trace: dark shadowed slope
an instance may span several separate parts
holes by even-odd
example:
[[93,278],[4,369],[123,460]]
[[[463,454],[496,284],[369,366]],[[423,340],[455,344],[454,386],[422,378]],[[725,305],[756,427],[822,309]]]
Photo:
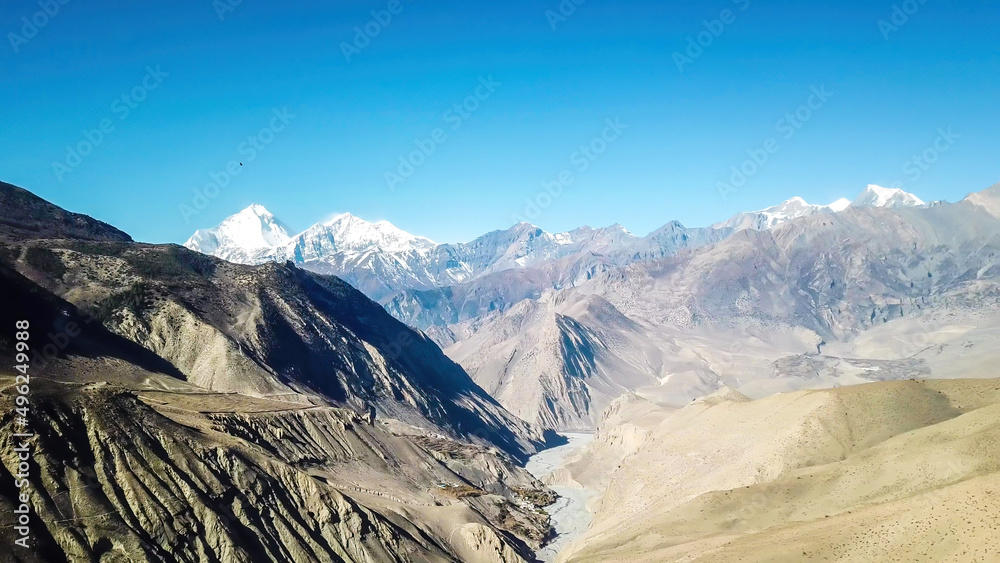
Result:
[[[515,462],[540,447],[540,435],[496,404],[430,341],[398,322],[346,283],[284,265],[241,267],[177,247],[138,244],[95,221],[57,209],[14,187],[1,185],[4,218],[32,216],[32,228],[9,228],[0,241],[0,324],[0,393],[6,406],[12,404],[15,384],[13,326],[18,320],[30,320],[31,347],[52,353],[32,359],[30,425],[33,430],[30,486],[34,550],[16,555],[24,561],[373,561],[526,562],[548,532],[548,520],[537,504],[551,495]],[[0,448],[0,539],[11,545],[17,459],[11,440]],[[0,420],[3,435],[14,433],[15,413],[4,406]]]
[[128,241],[132,240],[127,234],[107,224],[84,215],[68,212],[46,201],[23,189],[0,181],[0,240],[7,238],[67,238],[87,240]]
[[[389,316],[382,308],[340,280],[304,272],[290,265],[238,266],[175,246],[146,245],[122,241],[27,239],[37,230],[10,237],[4,248],[12,266],[42,286],[88,312],[115,333],[143,346],[173,364],[190,382],[211,390],[309,402],[309,395],[408,424],[439,429],[450,435],[486,440],[521,458],[534,450],[537,438],[526,425],[507,413],[429,340]],[[19,196],[6,197],[5,216],[24,216],[30,211],[14,205],[48,209],[36,220],[36,227],[60,232],[67,213],[47,207],[16,188],[4,186],[1,191]],[[73,223],[90,224],[86,219],[73,218]]]

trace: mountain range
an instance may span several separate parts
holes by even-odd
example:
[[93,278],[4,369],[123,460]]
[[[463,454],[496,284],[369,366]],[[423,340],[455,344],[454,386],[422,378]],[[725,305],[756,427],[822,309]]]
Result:
[[905,207],[925,205],[920,199],[901,190],[870,186],[852,203],[844,199],[827,206],[810,205],[798,196],[772,208],[741,214],[707,229],[689,229],[674,221],[645,237],[636,237],[619,225],[597,229],[583,227],[569,232],[552,234],[526,223],[486,234],[469,243],[437,244],[426,238],[412,235],[385,221],[370,223],[347,213],[315,225],[296,235],[291,235],[288,227],[262,206],[255,204],[226,219],[217,227],[198,231],[183,245],[187,248],[237,263],[248,264],[291,261],[313,271],[341,276],[376,300],[383,301],[402,290],[425,290],[462,284],[503,271],[528,268],[541,263],[575,256],[596,255],[609,258],[618,266],[632,261],[667,256],[681,250],[720,240],[733,232],[746,228],[765,230],[791,220],[819,213],[836,213],[851,207]]
[[[36,548],[24,561],[131,560],[158,561],[408,561],[529,562],[550,541],[566,504],[548,486],[591,488],[594,522],[559,555],[569,561],[685,560],[704,555],[759,561],[808,557],[955,559],[994,553],[991,488],[1000,469],[995,451],[1000,324],[1000,184],[953,203],[925,204],[907,193],[871,187],[852,205],[811,206],[798,200],[735,218],[730,225],[691,230],[673,222],[643,238],[616,227],[552,235],[524,223],[461,245],[442,245],[344,214],[296,236],[259,205],[190,242],[207,252],[229,252],[230,261],[179,246],[142,244],[109,224],[61,209],[18,187],[0,183],[0,325],[30,323],[31,406],[23,417],[8,409],[0,418],[4,433],[32,428],[29,503]],[[523,468],[526,458],[561,441],[551,430],[596,430],[592,444],[540,481]],[[394,288],[413,259],[429,272],[451,252],[457,284]],[[0,383],[9,392],[17,382],[15,332],[0,332]],[[0,538],[12,542],[18,490],[0,487]],[[14,484],[18,454],[11,440],[0,445],[0,479]],[[342,280],[316,269],[355,266]]]
[[[811,220],[842,222],[841,217],[866,217],[873,213],[929,209],[921,199],[907,192],[871,185],[852,202],[843,199],[828,205],[810,205],[799,197],[760,211],[743,213],[708,228],[688,228],[675,221],[641,238],[616,225],[598,230],[586,227],[554,235],[527,223],[485,235],[469,243],[436,245],[427,239],[406,234],[387,223],[369,223],[345,214],[290,237],[280,222],[260,206],[252,206],[213,229],[199,231],[185,244],[189,248],[249,263],[291,261],[307,269],[341,277],[383,305],[395,317],[426,332],[481,385],[513,413],[530,422],[558,430],[593,429],[602,410],[620,394],[654,384],[681,403],[723,385],[721,370],[706,359],[678,358],[677,352],[691,347],[670,332],[696,326],[700,317],[731,318],[692,310],[688,304],[676,303],[684,288],[703,281],[720,285],[752,282],[732,280],[726,275],[684,277],[664,298],[672,304],[656,303],[655,314],[635,307],[653,296],[635,292],[637,281],[660,274],[660,270],[720,252],[718,247],[759,253],[787,226]],[[831,334],[816,332],[823,322],[805,318],[787,323],[789,334],[767,354],[770,362],[785,353],[814,349]],[[703,292],[707,300],[750,299],[749,295],[735,296],[733,287],[714,287]],[[742,250],[742,240],[759,247]],[[723,261],[734,269],[735,255]]]
[[[0,539],[13,543],[16,512],[26,503],[33,537],[17,561],[425,561],[526,562],[551,532],[542,507],[553,500],[552,494],[520,466],[527,457],[547,445],[543,433],[507,412],[429,339],[388,315],[383,308],[343,281],[278,262],[246,267],[173,245],[142,244],[110,225],[60,208],[20,188],[0,182],[0,323],[11,329],[0,332],[0,383],[5,390],[30,383],[30,403],[0,415],[4,435],[30,433],[31,467],[20,468],[14,439],[1,444]],[[279,239],[276,230],[242,242],[264,245]],[[15,474],[25,474],[30,493],[14,488]]]

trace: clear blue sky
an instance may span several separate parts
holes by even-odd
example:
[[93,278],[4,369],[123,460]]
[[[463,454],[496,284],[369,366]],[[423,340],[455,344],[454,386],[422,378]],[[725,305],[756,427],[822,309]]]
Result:
[[[547,183],[568,169],[574,180],[533,222],[550,231],[618,223],[642,235],[673,219],[695,227],[800,195],[817,204],[857,195],[867,183],[901,183],[922,198],[955,200],[1000,181],[1000,103],[1000,54],[995,34],[1000,8],[995,1],[908,1],[919,8],[897,29],[880,29],[879,20],[891,21],[894,1],[826,0],[795,2],[724,0],[701,2],[587,0],[554,29],[546,10],[558,10],[559,0],[489,2],[401,0],[402,11],[348,63],[342,49],[388,0],[327,2],[244,0],[220,19],[214,0],[70,1],[33,34],[22,22],[41,10],[36,0],[9,0],[0,9],[5,41],[0,47],[0,179],[26,187],[57,204],[114,223],[142,241],[181,242],[197,228],[211,226],[251,203],[261,203],[298,230],[340,211],[393,224],[444,243],[467,240],[490,230],[508,227]],[[724,200],[716,186],[770,137],[780,148],[742,188]],[[187,223],[179,209],[233,159],[246,161],[238,176]],[[410,178],[391,191],[384,176],[439,127],[447,136]],[[775,130],[779,120],[809,100],[811,86],[823,86],[834,94],[790,139]],[[571,159],[575,150],[599,136],[614,117],[629,127],[583,172]],[[725,9],[733,10],[718,36],[680,71],[673,57]],[[59,181],[52,162],[67,163],[67,145],[77,146],[104,121],[114,128]],[[906,161],[934,145],[940,127],[961,136],[917,179]],[[296,117],[251,159],[243,141],[273,123],[273,110],[287,107]],[[491,76],[498,85],[466,120],[446,113]],[[114,102],[135,89],[142,102]],[[146,78],[147,66],[170,75]]]

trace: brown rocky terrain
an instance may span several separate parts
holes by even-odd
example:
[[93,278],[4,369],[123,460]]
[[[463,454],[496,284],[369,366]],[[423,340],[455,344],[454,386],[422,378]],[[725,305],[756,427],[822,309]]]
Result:
[[[0,335],[4,403],[13,402],[13,325],[18,319],[31,321],[31,345],[42,352],[31,361],[31,501],[36,561],[525,561],[548,534],[548,519],[535,500],[546,496],[544,487],[517,465],[543,443],[540,434],[505,411],[424,336],[405,327],[347,284],[286,265],[237,266],[178,247],[137,244],[109,226],[59,209],[16,187],[1,185],[0,214],[7,218],[0,234],[0,286],[5,297],[0,322],[12,329]],[[4,441],[0,496],[5,521],[15,506],[13,443]],[[0,423],[6,436],[15,428],[15,413],[5,406]],[[451,495],[462,488],[478,491],[475,495]],[[11,522],[4,521],[4,537],[11,535]]]
[[561,554],[560,560],[576,562],[649,561],[994,561],[1000,559],[1000,544],[995,533],[1000,506],[1000,379],[882,382],[830,390],[793,392],[753,401],[728,389],[682,409],[664,409],[637,397],[624,398],[610,412],[595,441],[564,471],[563,479],[574,479],[604,493],[593,505],[596,519],[586,535]]

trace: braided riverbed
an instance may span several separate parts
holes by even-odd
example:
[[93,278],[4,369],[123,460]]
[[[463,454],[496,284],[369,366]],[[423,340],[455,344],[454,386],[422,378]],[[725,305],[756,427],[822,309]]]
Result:
[[[585,532],[591,523],[592,515],[587,508],[587,503],[596,493],[592,490],[557,485],[551,487],[560,497],[555,504],[547,508],[556,532],[556,538],[536,554],[541,561],[548,563],[555,561],[560,551]],[[593,440],[594,434],[576,434],[566,433],[568,444],[543,451],[531,457],[525,468],[536,477],[543,480],[546,476],[559,469],[579,451]]]

